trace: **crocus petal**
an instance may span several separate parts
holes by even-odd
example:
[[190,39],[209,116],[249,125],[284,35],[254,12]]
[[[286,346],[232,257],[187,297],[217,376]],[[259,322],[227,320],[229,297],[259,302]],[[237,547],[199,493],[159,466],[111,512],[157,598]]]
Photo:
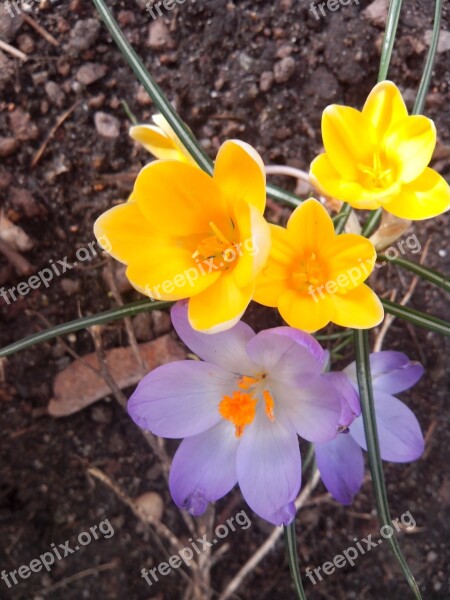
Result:
[[413,115],[404,120],[399,122],[392,128],[389,131],[383,140],[383,146],[386,157],[389,162],[397,165],[397,175],[403,182],[407,183],[412,181],[417,178],[418,174],[422,173],[429,163],[431,159],[436,143],[436,130],[433,121],[422,115]]
[[339,200],[349,202],[353,208],[372,210],[377,209],[380,205],[380,191],[376,190],[372,193],[364,189],[358,181],[344,179],[333,166],[327,154],[323,153],[316,157],[311,164],[309,174],[314,187],[323,193]]
[[217,156],[214,171],[214,180],[222,191],[226,199],[232,204],[236,199],[240,199],[253,206],[262,214],[264,210],[266,197],[265,186],[265,170],[263,162],[258,153],[247,143],[237,140],[230,140],[221,145]]
[[246,428],[238,448],[236,465],[239,485],[245,500],[252,509],[260,516],[275,525],[288,525],[293,519],[295,515],[295,509],[293,503],[299,491],[301,482],[301,459],[297,435],[289,423],[283,423],[281,419],[277,419],[273,422],[269,421],[263,411],[259,410],[253,423]]
[[327,261],[329,266],[329,270],[328,277],[330,282],[334,283],[336,288],[343,290],[351,290],[360,285],[370,274],[374,266],[376,258],[376,250],[372,243],[367,239],[355,234],[343,234],[336,237],[333,243],[323,249],[323,259]]
[[370,121],[377,132],[378,139],[382,138],[389,129],[398,122],[408,117],[408,112],[400,92],[396,85],[390,81],[382,81],[373,88],[364,105],[362,112],[365,117]]
[[325,150],[334,168],[346,179],[355,179],[358,172],[358,164],[371,164],[371,158],[376,141],[376,135],[375,130],[370,121],[359,111],[353,108],[345,106],[333,105],[325,108],[322,119],[322,133]]
[[239,441],[234,434],[234,428],[231,423],[223,421],[219,425],[198,435],[184,439],[180,445],[174,457],[170,471],[169,484],[171,494],[176,504],[181,508],[187,509],[192,515],[197,516],[201,514],[206,510],[208,502],[214,502],[229,492],[237,482],[236,465],[236,455]]
[[174,361],[158,367],[143,378],[130,398],[128,404],[128,413],[139,426],[159,436],[171,438],[179,438],[196,435],[217,424],[221,419],[218,406],[224,395],[233,390],[236,380],[234,375],[215,365],[197,361]]
[[357,391],[345,372],[331,372],[323,375],[335,388],[339,393],[341,397],[341,402],[342,410],[339,425],[342,426],[347,427],[352,423],[356,416],[361,415],[361,410],[359,398]]
[[280,297],[278,303],[278,308],[282,317],[290,326],[310,332],[316,331],[327,325],[334,317],[335,310],[331,298],[328,294],[322,294],[311,286],[311,294],[304,294],[291,290],[284,291]]
[[270,328],[270,333],[286,336],[293,340],[301,346],[306,348],[310,353],[320,364],[323,367],[326,363],[328,356],[328,352],[324,350],[318,341],[311,335],[301,330],[291,327],[281,326],[281,327]]
[[151,125],[137,125],[130,128],[130,137],[142,145],[146,150],[159,159],[180,160],[180,152],[175,146],[173,142],[159,127]]
[[406,355],[402,353],[393,351],[382,351],[370,354],[370,363],[373,386],[374,390],[394,395],[410,388],[420,379],[424,372],[424,368],[420,363],[410,361]]
[[[269,378],[270,389],[273,396],[279,404],[282,412],[293,424],[298,435],[311,442],[326,442],[335,437],[341,416],[341,396],[334,386],[323,376],[319,375],[312,380],[305,379],[303,386],[298,380],[296,386],[287,382],[290,380],[281,380]],[[277,403],[275,409],[275,419],[277,419]]]
[[157,229],[167,235],[178,236],[185,236],[199,234],[204,234],[210,231],[209,223],[213,221],[220,230],[227,232],[230,226],[226,211],[226,207],[221,192],[211,177],[195,166],[176,161],[154,161],[141,170],[136,180],[133,192],[133,197],[146,218],[155,225]]
[[172,323],[178,335],[190,350],[202,359],[215,364],[230,372],[250,375],[257,372],[257,367],[250,359],[246,350],[246,345],[255,335],[254,331],[244,322],[240,321],[232,328],[212,336],[195,330],[191,326],[188,319],[188,307],[186,302],[179,302],[171,308],[171,315]]
[[336,236],[332,220],[327,211],[317,200],[310,198],[297,207],[291,215],[287,224],[287,229],[290,234],[307,249],[311,252],[317,248],[322,248],[334,240]]
[[401,218],[416,220],[420,220],[434,217],[446,211],[450,206],[450,187],[443,177],[439,175],[436,171],[430,168],[426,168],[424,172],[410,183],[406,185],[402,186],[401,193],[391,200],[386,206],[386,210]]
[[272,333],[272,330],[265,330],[260,332],[250,339],[247,345],[247,352],[252,361],[259,366],[260,370],[270,374],[270,377],[285,382],[288,387],[292,384],[295,385],[296,380],[306,376],[314,376],[320,373],[322,368],[321,364],[309,350],[308,348],[300,344],[289,336],[276,334]]
[[323,444],[316,444],[314,445],[317,464],[323,483],[333,497],[338,501],[345,505],[351,504],[354,496],[359,490],[363,482],[364,474],[364,461],[363,454],[358,445],[349,434],[339,434],[335,439]]
[[357,329],[366,329],[374,327],[380,323],[384,317],[384,312],[382,304],[377,296],[366,284],[363,284],[345,294],[336,294],[331,296],[335,309],[333,322],[344,327],[349,327]]
[[251,300],[254,289],[254,282],[242,288],[237,286],[233,277],[232,273],[222,272],[220,278],[212,285],[200,294],[193,297],[189,302],[188,313],[189,322],[193,328],[206,333],[217,333],[225,330],[236,324],[242,316]]
[[[376,391],[374,395],[375,409],[381,457],[384,460],[401,463],[415,460],[420,457],[424,449],[424,439],[417,419],[411,410],[402,402],[393,396],[385,393]],[[358,417],[350,427],[350,434],[363,449],[367,450],[362,417]]]

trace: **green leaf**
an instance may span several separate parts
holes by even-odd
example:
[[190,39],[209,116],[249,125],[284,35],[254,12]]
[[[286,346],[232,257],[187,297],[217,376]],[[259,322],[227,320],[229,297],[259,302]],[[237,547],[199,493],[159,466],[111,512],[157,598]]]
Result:
[[170,302],[154,301],[147,299],[114,308],[104,312],[74,320],[48,329],[20,340],[0,349],[0,357],[8,356],[37,344],[89,327],[136,315],[141,312],[157,309],[162,309],[173,304]]
[[[359,391],[369,463],[379,519],[382,525],[391,526],[392,520],[390,515],[384,478],[379,446],[370,370],[368,330],[355,330],[356,367]],[[417,600],[421,600],[420,590],[401,550],[394,532],[388,541],[407,581]]]
[[401,8],[402,4],[402,0],[391,0],[387,20],[383,41],[378,78],[378,82],[382,81],[386,79],[392,54],[394,44],[398,25]]
[[378,255],[378,259],[395,264],[417,275],[421,278],[426,280],[440,287],[450,293],[450,280],[446,277],[438,272],[411,261],[401,258],[391,258],[385,255],[382,254]]
[[[195,138],[169,102],[163,91],[150,74],[140,58],[127,40],[113,16],[103,0],[92,0],[95,6],[119,49],[140,82],[155,104],[166,119],[185,148],[201,168],[206,172],[211,175],[213,171],[213,162]],[[287,203],[291,206],[295,207],[303,201],[294,194],[267,183],[267,192],[269,196],[276,200]]]
[[340,234],[344,229],[352,210],[352,206],[344,202],[339,212],[333,219],[335,227],[336,234]]
[[306,600],[306,596],[303,587],[298,562],[298,561],[295,526],[295,518],[290,525],[284,527],[285,543],[290,570],[297,596],[301,600]]
[[361,234],[366,237],[369,237],[378,226],[380,222],[382,214],[382,210],[380,207],[379,209],[372,211],[368,219],[362,229]]
[[386,312],[392,315],[412,323],[420,327],[439,333],[446,336],[450,336],[450,323],[438,318],[408,307],[403,306],[386,299],[380,299]]
[[411,114],[419,114],[423,113],[425,103],[431,80],[435,58],[436,56],[439,38],[442,8],[442,0],[436,0],[435,7],[434,21],[432,35],[424,69],[418,91],[413,109]]

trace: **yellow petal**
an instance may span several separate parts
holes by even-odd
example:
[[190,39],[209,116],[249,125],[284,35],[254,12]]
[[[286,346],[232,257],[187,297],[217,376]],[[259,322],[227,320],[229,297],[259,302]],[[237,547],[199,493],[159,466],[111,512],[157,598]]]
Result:
[[376,190],[370,190],[364,189],[358,181],[352,181],[342,178],[339,173],[335,170],[326,154],[321,154],[312,161],[310,175],[313,185],[322,193],[342,201],[348,202],[353,208],[358,209],[374,210],[382,206],[382,201],[397,193],[400,189],[400,183],[397,183],[383,191],[378,189]]
[[321,259],[328,263],[328,277],[330,282],[334,282],[339,289],[350,290],[358,286],[367,279],[373,269],[376,258],[376,251],[372,243],[367,239],[362,236],[354,234],[343,234],[336,237],[333,243],[322,249]]
[[266,276],[263,271],[256,279],[256,284],[253,296],[253,300],[264,306],[277,308],[280,296],[286,291],[286,280],[276,281],[274,278]]
[[159,159],[184,160],[178,149],[170,138],[158,127],[150,125],[137,125],[131,127],[129,132],[130,137],[142,145],[146,150]]
[[301,294],[292,290],[288,290],[283,293],[279,299],[278,307],[280,314],[289,326],[297,328],[309,332],[313,332],[318,330],[325,326],[333,319],[334,307],[329,295],[313,294]]
[[188,315],[189,321],[192,327],[197,330],[206,333],[216,333],[228,329],[237,323],[242,316],[251,300],[254,289],[254,283],[242,288],[237,286],[231,273],[224,272],[213,285],[200,294],[190,299],[188,309]]
[[425,169],[429,163],[436,144],[436,130],[432,121],[426,117],[419,115],[414,115],[396,124],[383,139],[383,147],[388,163],[393,163],[396,168],[396,178],[406,183],[410,182],[417,178]]
[[408,184],[403,186],[400,194],[387,204],[385,205],[385,209],[396,216],[404,219],[419,220],[430,218],[443,213],[449,209],[450,205],[450,188],[444,178],[431,168],[426,168],[424,172],[415,180]]
[[264,165],[260,156],[249,144],[236,140],[229,140],[220,147],[215,163],[214,174],[214,180],[231,206],[236,200],[243,200],[256,208],[263,214],[266,199],[265,180],[265,172]]
[[343,327],[348,327],[358,329],[366,329],[374,327],[380,323],[384,317],[384,312],[382,304],[376,294],[366,285],[364,284],[350,291],[346,294],[337,294],[330,296],[335,308],[333,322]]
[[152,119],[156,126],[160,128],[165,135],[172,140],[174,147],[178,149],[179,154],[178,159],[193,165],[197,166],[196,162],[185,148],[176,134],[166,119],[163,115],[158,113],[158,114],[153,115]]
[[145,218],[136,203],[129,202],[124,204],[114,207],[99,216],[94,225],[94,233],[100,245],[112,256],[121,262],[127,264],[135,258],[141,255],[146,250],[152,239],[156,234],[155,230]]
[[376,132],[370,121],[360,112],[352,107],[332,105],[325,109],[322,119],[322,133],[325,150],[331,163],[341,176],[347,179],[352,180],[356,178],[358,173],[357,164],[371,164],[376,141]]
[[325,208],[317,200],[310,198],[296,208],[288,220],[287,227],[291,240],[295,240],[296,247],[304,249],[307,251],[325,246],[330,243],[335,239],[335,232],[332,220]]
[[208,266],[195,263],[189,251],[175,246],[171,238],[156,242],[152,240],[149,247],[134,261],[129,264],[126,273],[127,277],[135,288],[142,293],[157,300],[177,300],[190,297],[202,292],[214,283],[220,276],[221,271],[213,270],[210,274]]
[[382,81],[373,88],[364,105],[362,112],[365,117],[372,123],[377,132],[379,139],[394,125],[408,116],[408,112],[400,92],[396,85],[390,81]]
[[155,161],[142,169],[137,178],[133,192],[133,198],[137,203],[148,221],[154,224],[155,228],[168,235],[183,236],[204,233],[210,230],[209,224],[212,220],[219,229],[228,228],[230,225],[222,195],[210,176],[198,168],[184,163],[172,161]]
[[233,271],[233,276],[238,286],[243,287],[252,282],[267,262],[271,245],[271,237],[270,228],[263,216],[254,206],[241,201],[235,205],[234,219],[239,230],[239,239],[238,246],[230,249],[230,252],[225,254],[225,258],[229,253],[231,257],[234,253],[235,265]]

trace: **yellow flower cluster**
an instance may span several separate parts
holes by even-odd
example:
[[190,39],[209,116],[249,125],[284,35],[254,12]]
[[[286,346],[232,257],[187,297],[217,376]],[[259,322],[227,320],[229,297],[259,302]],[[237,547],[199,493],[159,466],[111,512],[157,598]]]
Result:
[[[189,298],[188,317],[193,328],[211,334],[228,329],[239,320],[252,299],[266,306],[276,307],[288,325],[310,332],[317,330],[332,322],[345,327],[371,328],[383,320],[383,308],[375,293],[364,283],[374,267],[377,252],[371,242],[360,235],[335,233],[332,220],[320,202],[311,198],[303,203],[292,213],[286,228],[268,224],[263,216],[266,197],[264,164],[256,151],[246,143],[235,140],[225,142],[219,150],[212,177],[198,168],[164,118],[158,114],[154,119],[155,124],[131,127],[130,135],[159,159],[144,167],[138,176],[129,202],[108,210],[97,219],[94,230],[99,241],[108,239],[108,251],[127,266],[127,277],[136,289],[154,299],[173,300]],[[403,219],[424,219],[440,214],[450,207],[450,189],[444,179],[428,166],[436,141],[436,132],[432,121],[422,116],[409,116],[400,92],[393,83],[384,80],[374,88],[361,111],[345,106],[330,106],[323,113],[322,129],[325,152],[316,158],[311,165],[310,178],[318,190],[358,209],[382,208]]]

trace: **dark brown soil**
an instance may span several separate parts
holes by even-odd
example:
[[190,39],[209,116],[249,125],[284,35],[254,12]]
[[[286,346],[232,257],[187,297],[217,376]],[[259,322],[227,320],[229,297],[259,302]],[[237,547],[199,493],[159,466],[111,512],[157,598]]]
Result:
[[[18,354],[2,363],[0,474],[0,570],[12,571],[49,550],[51,543],[59,544],[107,518],[113,524],[115,536],[92,543],[56,565],[49,574],[37,573],[10,589],[0,579],[0,599],[66,599],[97,598],[142,600],[182,598],[186,585],[177,572],[149,588],[140,575],[141,568],[159,564],[166,556],[127,507],[107,488],[87,475],[88,466],[99,467],[133,498],[150,489],[161,493],[165,506],[164,520],[185,540],[188,535],[162,479],[158,464],[128,416],[109,398],[73,416],[55,421],[45,413],[55,375],[73,360],[59,342],[50,342]],[[382,29],[360,15],[369,2],[352,2],[316,21],[306,0],[249,1],[189,0],[159,20],[168,26],[157,50],[149,47],[149,25],[153,22],[142,0],[110,1],[126,34],[173,103],[212,156],[225,138],[238,137],[254,145],[267,163],[289,164],[306,169],[321,147],[320,114],[327,104],[340,101],[359,107],[376,80]],[[76,250],[93,241],[92,225],[97,215],[128,195],[136,171],[149,157],[131,143],[126,133],[130,123],[120,101],[125,100],[140,121],[148,121],[154,110],[105,30],[89,1],[36,2],[29,14],[59,42],[54,46],[24,21],[17,32],[3,11],[0,37],[29,55],[26,63],[0,55],[0,136],[13,139],[0,145],[0,208],[34,241],[34,248],[24,253],[35,272],[64,257],[73,262]],[[427,600],[448,599],[450,477],[448,473],[449,443],[445,374],[449,348],[440,336],[395,321],[385,340],[384,348],[403,350],[427,368],[422,381],[403,398],[417,413],[428,440],[424,459],[410,465],[386,465],[385,471],[393,518],[410,511],[417,523],[416,531],[399,539]],[[104,257],[98,256],[9,305],[0,299],[2,346],[42,328],[41,314],[53,325],[114,306],[103,276]],[[377,528],[372,492],[368,482],[349,509],[328,500],[307,508],[298,516],[299,550],[301,567],[317,567]],[[354,568],[346,567],[314,587],[305,577],[308,599],[403,600],[411,595],[385,543],[359,559]],[[417,0],[405,3],[390,76],[401,87],[411,105],[425,58],[424,31],[431,29],[433,2]],[[450,78],[449,51],[439,54],[426,111],[436,121],[440,143],[435,166],[449,178]],[[281,542],[238,591],[244,600],[295,598]],[[219,592],[268,534],[269,528],[249,512],[253,526],[227,540],[232,546],[212,571],[212,587]],[[444,216],[414,227],[422,246],[431,240],[426,264],[448,274],[449,219]],[[442,291],[420,282],[409,305],[441,317],[450,315]],[[399,296],[408,288],[410,277],[390,266],[377,272],[376,289],[380,293],[397,288]],[[254,305],[245,317],[259,330],[277,322],[273,312]],[[0,285],[8,289],[24,280],[4,257],[0,257]],[[107,348],[126,344],[123,323],[108,325],[105,335]],[[67,341],[81,355],[94,350],[90,334],[81,331]],[[42,142],[70,107],[72,111],[54,133],[35,167],[31,165]],[[110,139],[99,135],[93,118],[98,111],[107,113]],[[444,7],[443,27],[450,30],[450,7]],[[125,301],[139,299],[134,291],[124,293]],[[235,511],[245,507],[237,491]],[[272,210],[272,215],[283,219],[289,212]],[[228,506],[229,498],[219,503],[219,512]],[[95,567],[113,562],[108,569],[95,571]],[[49,587],[75,575],[58,588]],[[342,364],[354,359],[349,350]]]

